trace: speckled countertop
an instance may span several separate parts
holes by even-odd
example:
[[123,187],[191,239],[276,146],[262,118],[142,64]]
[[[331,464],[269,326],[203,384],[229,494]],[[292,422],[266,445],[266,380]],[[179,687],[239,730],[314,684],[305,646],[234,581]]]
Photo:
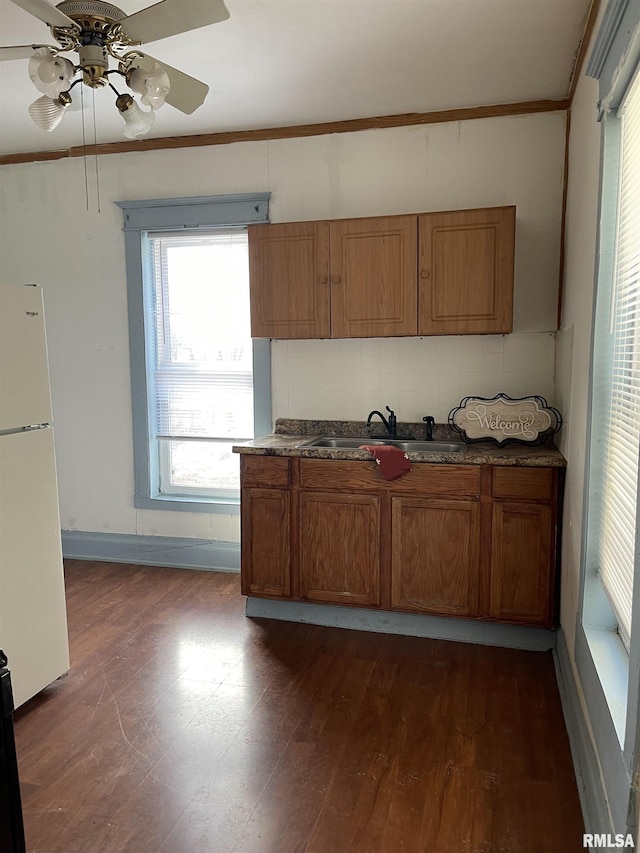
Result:
[[[275,433],[233,447],[234,452],[242,454],[364,461],[372,460],[369,451],[357,449],[310,447],[308,443],[323,436],[366,436],[368,432],[366,422],[277,419]],[[566,460],[551,441],[538,446],[511,444],[501,448],[490,442],[464,444],[461,452],[407,452],[408,458],[413,462],[542,467],[565,467]],[[397,428],[398,437],[424,438],[424,424],[398,423]],[[446,424],[435,424],[433,434],[435,441],[460,441],[460,436]],[[381,435],[381,424],[376,424],[375,430],[368,434],[370,438],[390,437]]]

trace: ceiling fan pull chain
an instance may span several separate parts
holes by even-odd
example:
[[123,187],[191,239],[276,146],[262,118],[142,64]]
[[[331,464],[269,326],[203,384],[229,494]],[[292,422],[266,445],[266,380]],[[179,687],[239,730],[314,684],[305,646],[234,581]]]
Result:
[[82,140],[85,186],[85,191],[86,209],[89,213],[88,175],[87,169],[86,146],[85,115],[84,108],[84,87],[80,87],[81,109]]
[[101,212],[100,205],[99,170],[97,148],[97,128],[95,102],[95,89],[92,89],[93,115],[93,133],[95,169],[96,185],[97,211],[99,213]]

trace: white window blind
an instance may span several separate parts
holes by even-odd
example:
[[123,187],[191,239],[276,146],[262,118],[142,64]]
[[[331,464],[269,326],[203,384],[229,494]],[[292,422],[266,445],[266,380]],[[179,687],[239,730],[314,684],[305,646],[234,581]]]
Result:
[[148,235],[149,258],[154,286],[152,355],[150,417],[151,439],[158,439],[160,458],[160,491],[166,494],[205,493],[209,490],[220,492],[238,489],[238,460],[231,452],[231,445],[253,438],[253,362],[249,320],[248,250],[246,229],[234,229],[203,234],[165,233]]
[[628,645],[631,628],[634,563],[636,547],[636,522],[640,433],[640,77],[636,77],[619,112],[621,119],[621,149],[617,231],[609,332],[610,382],[605,416],[602,424],[604,428],[601,489],[602,496],[599,543],[599,565],[602,582],[617,617],[622,640]]

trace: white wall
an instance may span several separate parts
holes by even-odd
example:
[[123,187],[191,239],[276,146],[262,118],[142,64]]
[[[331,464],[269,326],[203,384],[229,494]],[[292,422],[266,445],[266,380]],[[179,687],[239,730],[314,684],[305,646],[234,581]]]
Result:
[[[274,346],[274,415],[363,418],[370,409],[393,403],[400,420],[432,412],[439,421],[466,393],[546,394],[553,403],[553,342],[549,332],[555,329],[556,316],[565,116],[561,112],[317,137],[99,157],[97,179],[94,158],[87,159],[88,187],[83,159],[0,167],[0,277],[7,281],[40,283],[45,289],[63,529],[239,540],[238,517],[134,509],[132,502],[133,474],[124,243],[116,200],[190,196],[270,190],[272,221],[344,217],[516,204],[517,212],[515,336],[467,339],[451,338],[377,341],[277,342]],[[96,211],[99,186],[101,213]]]
[[536,394],[544,396],[550,403],[554,398],[555,337],[553,333],[516,333],[506,336],[454,336],[439,338],[388,338],[329,341],[276,341],[272,346],[273,400],[278,416],[296,418],[365,420],[371,410],[391,406],[400,421],[421,422],[423,416],[430,414],[440,423],[446,422],[449,412],[467,395],[493,396],[501,391],[515,397]]

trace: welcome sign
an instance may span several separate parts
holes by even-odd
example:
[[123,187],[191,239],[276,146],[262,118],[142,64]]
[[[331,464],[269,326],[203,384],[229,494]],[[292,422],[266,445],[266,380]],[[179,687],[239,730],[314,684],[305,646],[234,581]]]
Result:
[[467,397],[462,400],[460,406],[452,410],[449,415],[449,424],[469,442],[489,440],[501,446],[511,442],[530,444],[541,443],[547,437],[556,433],[560,428],[562,421],[560,414],[557,410],[549,406],[544,398],[537,396],[516,399],[504,394],[500,394],[493,398]]

